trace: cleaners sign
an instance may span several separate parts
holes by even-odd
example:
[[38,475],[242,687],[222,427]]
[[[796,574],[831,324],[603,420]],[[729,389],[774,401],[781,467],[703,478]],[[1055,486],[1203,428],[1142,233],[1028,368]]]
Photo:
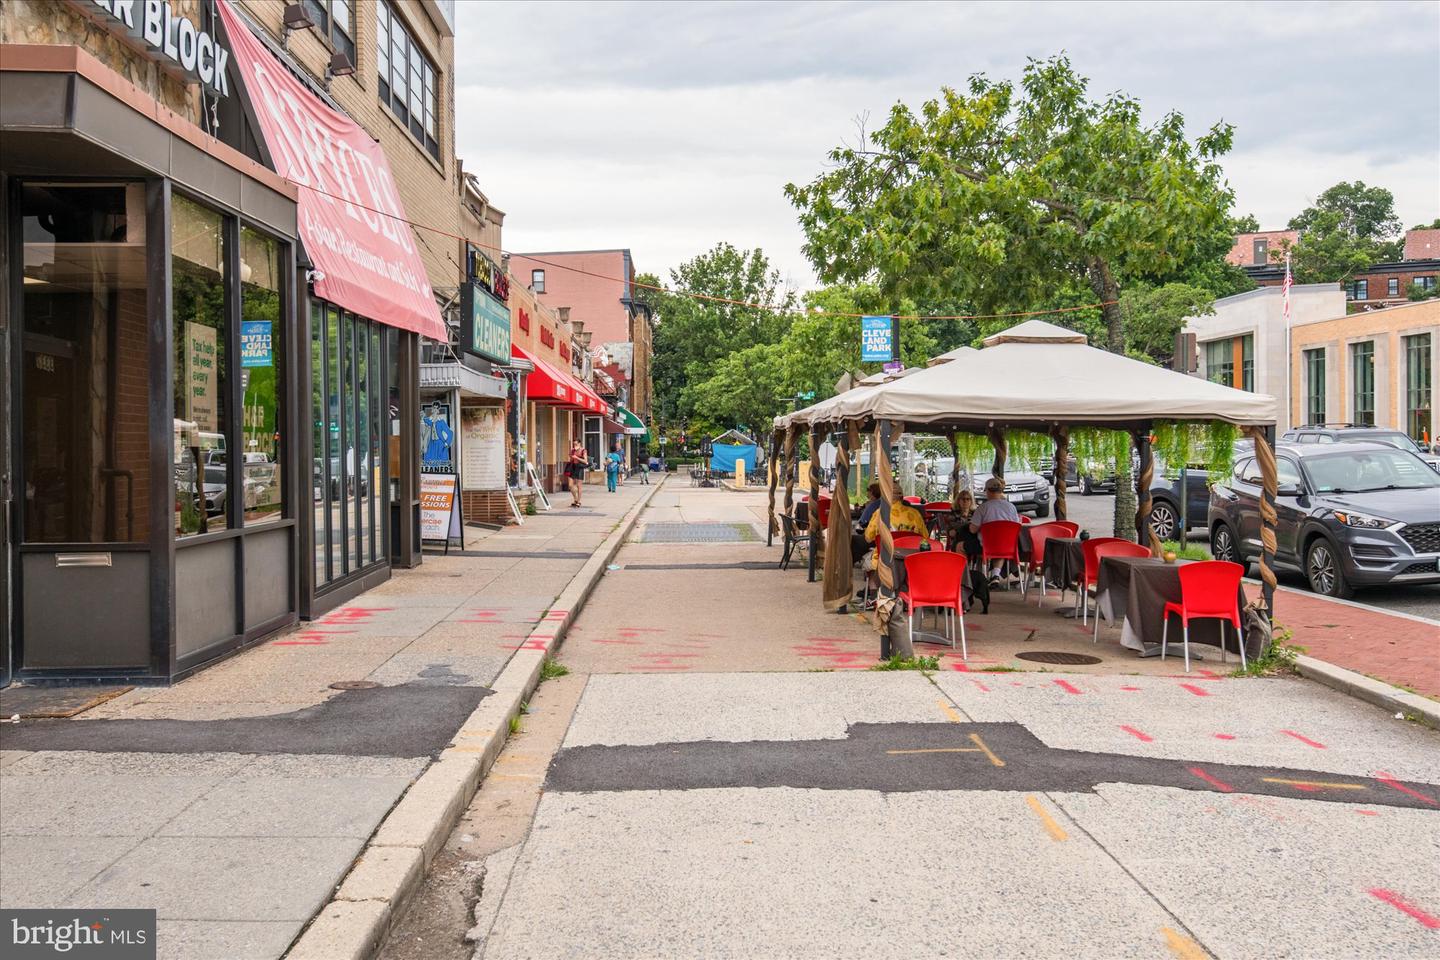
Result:
[[80,6],[92,13],[103,22],[122,26],[127,34],[154,55],[183,71],[186,76],[201,83],[208,91],[217,96],[229,96],[226,68],[231,54],[210,34],[200,29],[188,18],[174,13],[170,3],[162,0],[77,0]]

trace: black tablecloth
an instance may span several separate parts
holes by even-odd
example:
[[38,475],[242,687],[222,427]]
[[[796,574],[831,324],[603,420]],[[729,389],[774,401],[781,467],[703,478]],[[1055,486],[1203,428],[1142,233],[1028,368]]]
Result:
[[[1109,556],[1101,558],[1097,582],[1097,615],[1113,621],[1123,614],[1121,644],[1136,651],[1160,644],[1164,627],[1163,611],[1167,602],[1181,602],[1179,568],[1190,561],[1167,563],[1160,559]],[[1191,620],[1190,643],[1220,646],[1222,622],[1214,619]],[[1173,617],[1170,629],[1170,647],[1178,656],[1182,635],[1182,626],[1179,617]],[[1226,650],[1238,651],[1236,633],[1232,627],[1225,626]],[[1246,601],[1242,585],[1236,598],[1242,610]]]
[[1075,586],[1083,573],[1083,562],[1082,541],[1078,538],[1052,538],[1046,540],[1044,554],[1042,561],[1043,575],[1047,583],[1065,589]]

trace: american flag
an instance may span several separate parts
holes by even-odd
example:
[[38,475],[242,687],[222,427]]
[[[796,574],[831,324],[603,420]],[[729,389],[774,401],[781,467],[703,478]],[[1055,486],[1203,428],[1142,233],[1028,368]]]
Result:
[[1282,286],[1283,308],[1283,317],[1285,325],[1288,329],[1290,318],[1290,291],[1292,283],[1290,257],[1287,252],[1285,264],[1285,274]]

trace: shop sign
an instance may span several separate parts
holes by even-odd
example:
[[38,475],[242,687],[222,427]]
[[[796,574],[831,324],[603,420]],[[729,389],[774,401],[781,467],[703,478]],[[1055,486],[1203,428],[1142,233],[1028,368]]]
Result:
[[898,323],[891,316],[862,316],[861,362],[890,361],[898,358]]
[[457,498],[457,477],[453,474],[424,474],[420,479],[420,534],[422,540],[447,540],[462,537]]
[[452,427],[450,403],[437,400],[432,400],[421,404],[420,444],[422,473],[454,473],[454,436]]
[[554,348],[555,344],[555,340],[554,333],[542,325],[539,337],[542,345],[549,347]]
[[508,302],[509,290],[509,279],[505,271],[492,260],[472,245],[466,245],[469,256],[469,277],[502,302]]
[[80,0],[82,6],[96,13],[103,22],[123,26],[126,33],[158,59],[177,67],[188,77],[199,82],[209,91],[218,96],[229,96],[226,68],[231,54],[209,33],[200,29],[189,18],[173,13],[171,4],[162,0]]
[[511,318],[509,308],[480,286],[477,280],[464,285],[462,292],[462,314],[469,319],[462,331],[462,349],[466,352],[500,364],[508,364],[511,356]]
[[266,367],[273,367],[272,326],[269,321],[241,321],[241,368]]
[[185,420],[195,423],[200,431],[212,432],[217,430],[216,406],[217,356],[216,329],[207,325],[186,321],[182,373],[184,381],[182,394],[185,400]]
[[505,428],[505,407],[470,405],[461,408],[462,439],[462,465],[461,474],[462,490],[503,490],[506,485]]

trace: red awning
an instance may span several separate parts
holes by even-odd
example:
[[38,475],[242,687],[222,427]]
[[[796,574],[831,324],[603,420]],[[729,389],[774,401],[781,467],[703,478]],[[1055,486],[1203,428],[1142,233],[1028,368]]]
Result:
[[602,415],[608,409],[603,400],[577,378],[529,352],[519,345],[512,344],[512,357],[526,360],[534,366],[534,371],[527,375],[527,398],[537,403],[561,405]]
[[297,204],[300,236],[316,269],[313,281],[315,295],[372,320],[445,342],[449,339],[416,245],[415,231],[406,220],[385,153],[360,125],[318,99],[262,44],[225,0],[218,5],[235,61],[277,174],[300,187]]

